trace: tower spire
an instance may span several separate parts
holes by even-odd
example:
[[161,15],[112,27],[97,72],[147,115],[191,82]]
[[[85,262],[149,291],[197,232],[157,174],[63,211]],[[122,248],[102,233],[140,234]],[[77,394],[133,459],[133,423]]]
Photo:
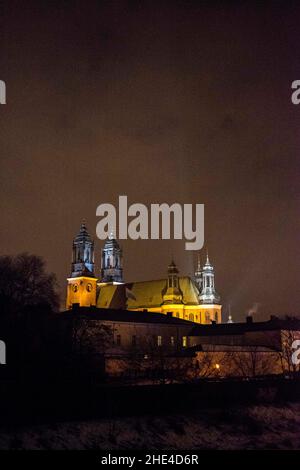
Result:
[[114,233],[114,229],[113,227],[110,233],[108,238],[110,239],[108,240],[112,240],[115,239]]
[[199,292],[201,292],[202,288],[202,272],[201,263],[201,259],[200,250],[197,255],[197,265],[196,270],[194,274],[194,278],[198,288]]
[[84,218],[81,223],[79,232],[73,241],[72,254],[72,260],[71,277],[67,279],[68,284],[67,289],[66,308],[71,309],[73,304],[77,304],[82,307],[96,306],[96,283],[97,281],[94,274],[94,242],[88,232]]
[[183,295],[181,290],[179,284],[178,274],[179,272],[173,258],[172,258],[171,262],[168,267],[168,277],[166,286],[164,290],[163,297],[163,303],[168,304],[181,303]]
[[198,252],[197,257],[197,271],[201,271],[201,257],[200,252]]
[[233,323],[231,312],[231,305],[229,302],[228,307],[228,319],[227,323]]
[[86,275],[94,276],[94,242],[89,234],[86,226],[85,219],[83,219],[80,228],[79,232],[73,241],[72,269],[71,277],[76,277]]
[[220,300],[220,296],[218,294],[215,289],[214,270],[213,266],[210,262],[207,251],[206,262],[203,267],[202,272],[202,289],[200,295],[200,303],[205,304],[219,304]]
[[110,282],[123,283],[123,278],[122,255],[122,250],[114,236],[113,229],[111,233],[106,240],[104,246],[102,250],[101,263],[101,282]]
[[208,249],[206,249],[206,265],[210,265],[209,257],[208,253]]

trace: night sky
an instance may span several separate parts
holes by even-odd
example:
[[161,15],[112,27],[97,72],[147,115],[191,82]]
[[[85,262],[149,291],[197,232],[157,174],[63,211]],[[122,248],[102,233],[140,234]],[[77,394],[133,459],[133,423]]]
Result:
[[[260,303],[255,319],[267,318],[271,314],[300,314],[300,248],[300,179],[300,107],[291,103],[291,82],[300,78],[300,2],[267,2],[262,5],[251,2],[129,1],[9,1],[0,3],[0,78],[7,84],[7,105],[0,106],[0,138],[1,152],[0,175],[1,217],[0,254],[14,254],[25,251],[43,256],[47,262],[47,268],[57,274],[63,298],[65,294],[65,279],[70,273],[72,240],[84,217],[91,233],[95,238],[96,208],[102,202],[117,203],[118,195],[127,194],[130,203],[205,203],[205,242],[216,271],[216,287],[222,298],[224,318],[230,301],[234,320],[241,319],[254,303]],[[184,251],[184,241],[122,241],[125,281],[164,278],[172,254],[182,275],[193,273],[196,256],[192,251]],[[96,264],[99,272],[101,241],[96,239]]]

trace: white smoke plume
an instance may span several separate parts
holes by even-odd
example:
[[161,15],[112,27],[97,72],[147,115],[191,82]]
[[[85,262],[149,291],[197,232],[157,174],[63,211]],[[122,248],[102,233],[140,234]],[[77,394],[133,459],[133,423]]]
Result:
[[257,313],[260,305],[258,302],[255,302],[249,310],[248,308],[247,315],[248,316],[252,316]]

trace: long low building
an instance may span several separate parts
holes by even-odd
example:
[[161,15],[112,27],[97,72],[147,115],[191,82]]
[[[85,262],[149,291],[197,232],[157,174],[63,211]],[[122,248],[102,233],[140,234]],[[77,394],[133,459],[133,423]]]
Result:
[[[280,319],[273,317],[267,322],[253,322],[251,316],[243,323],[201,325],[155,312],[102,309],[94,307],[81,307],[75,304],[72,309],[62,313],[65,321],[78,321],[78,326],[90,332],[89,337],[97,349],[105,358],[105,367],[108,375],[145,374],[158,369],[172,370],[174,376],[189,378],[220,376],[252,376],[294,372],[300,368],[292,362],[293,344],[296,339],[300,339],[300,321],[296,319]],[[106,334],[98,335],[101,330]]]

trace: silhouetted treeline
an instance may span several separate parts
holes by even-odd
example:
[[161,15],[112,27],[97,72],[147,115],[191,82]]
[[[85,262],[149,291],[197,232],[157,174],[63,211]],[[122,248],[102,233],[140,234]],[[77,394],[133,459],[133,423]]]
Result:
[[41,312],[57,311],[59,306],[59,299],[55,274],[48,274],[45,269],[45,261],[40,257],[24,253],[16,256],[0,256],[0,310],[1,316],[6,315],[11,315],[20,316],[30,308],[35,307],[39,307]]
[[[96,379],[91,371],[93,364],[97,359],[98,368],[97,381],[102,379],[102,364],[101,351],[96,352],[93,346],[95,338],[91,338],[86,322],[75,315],[65,318],[58,312],[59,304],[59,298],[56,279],[54,274],[48,274],[45,269],[45,262],[39,257],[27,254],[21,254],[15,257],[9,256],[0,256],[0,339],[6,343],[6,365],[0,365],[0,379],[13,381],[19,384],[29,386],[43,382],[54,382],[86,380]],[[99,330],[97,340],[105,332]]]

